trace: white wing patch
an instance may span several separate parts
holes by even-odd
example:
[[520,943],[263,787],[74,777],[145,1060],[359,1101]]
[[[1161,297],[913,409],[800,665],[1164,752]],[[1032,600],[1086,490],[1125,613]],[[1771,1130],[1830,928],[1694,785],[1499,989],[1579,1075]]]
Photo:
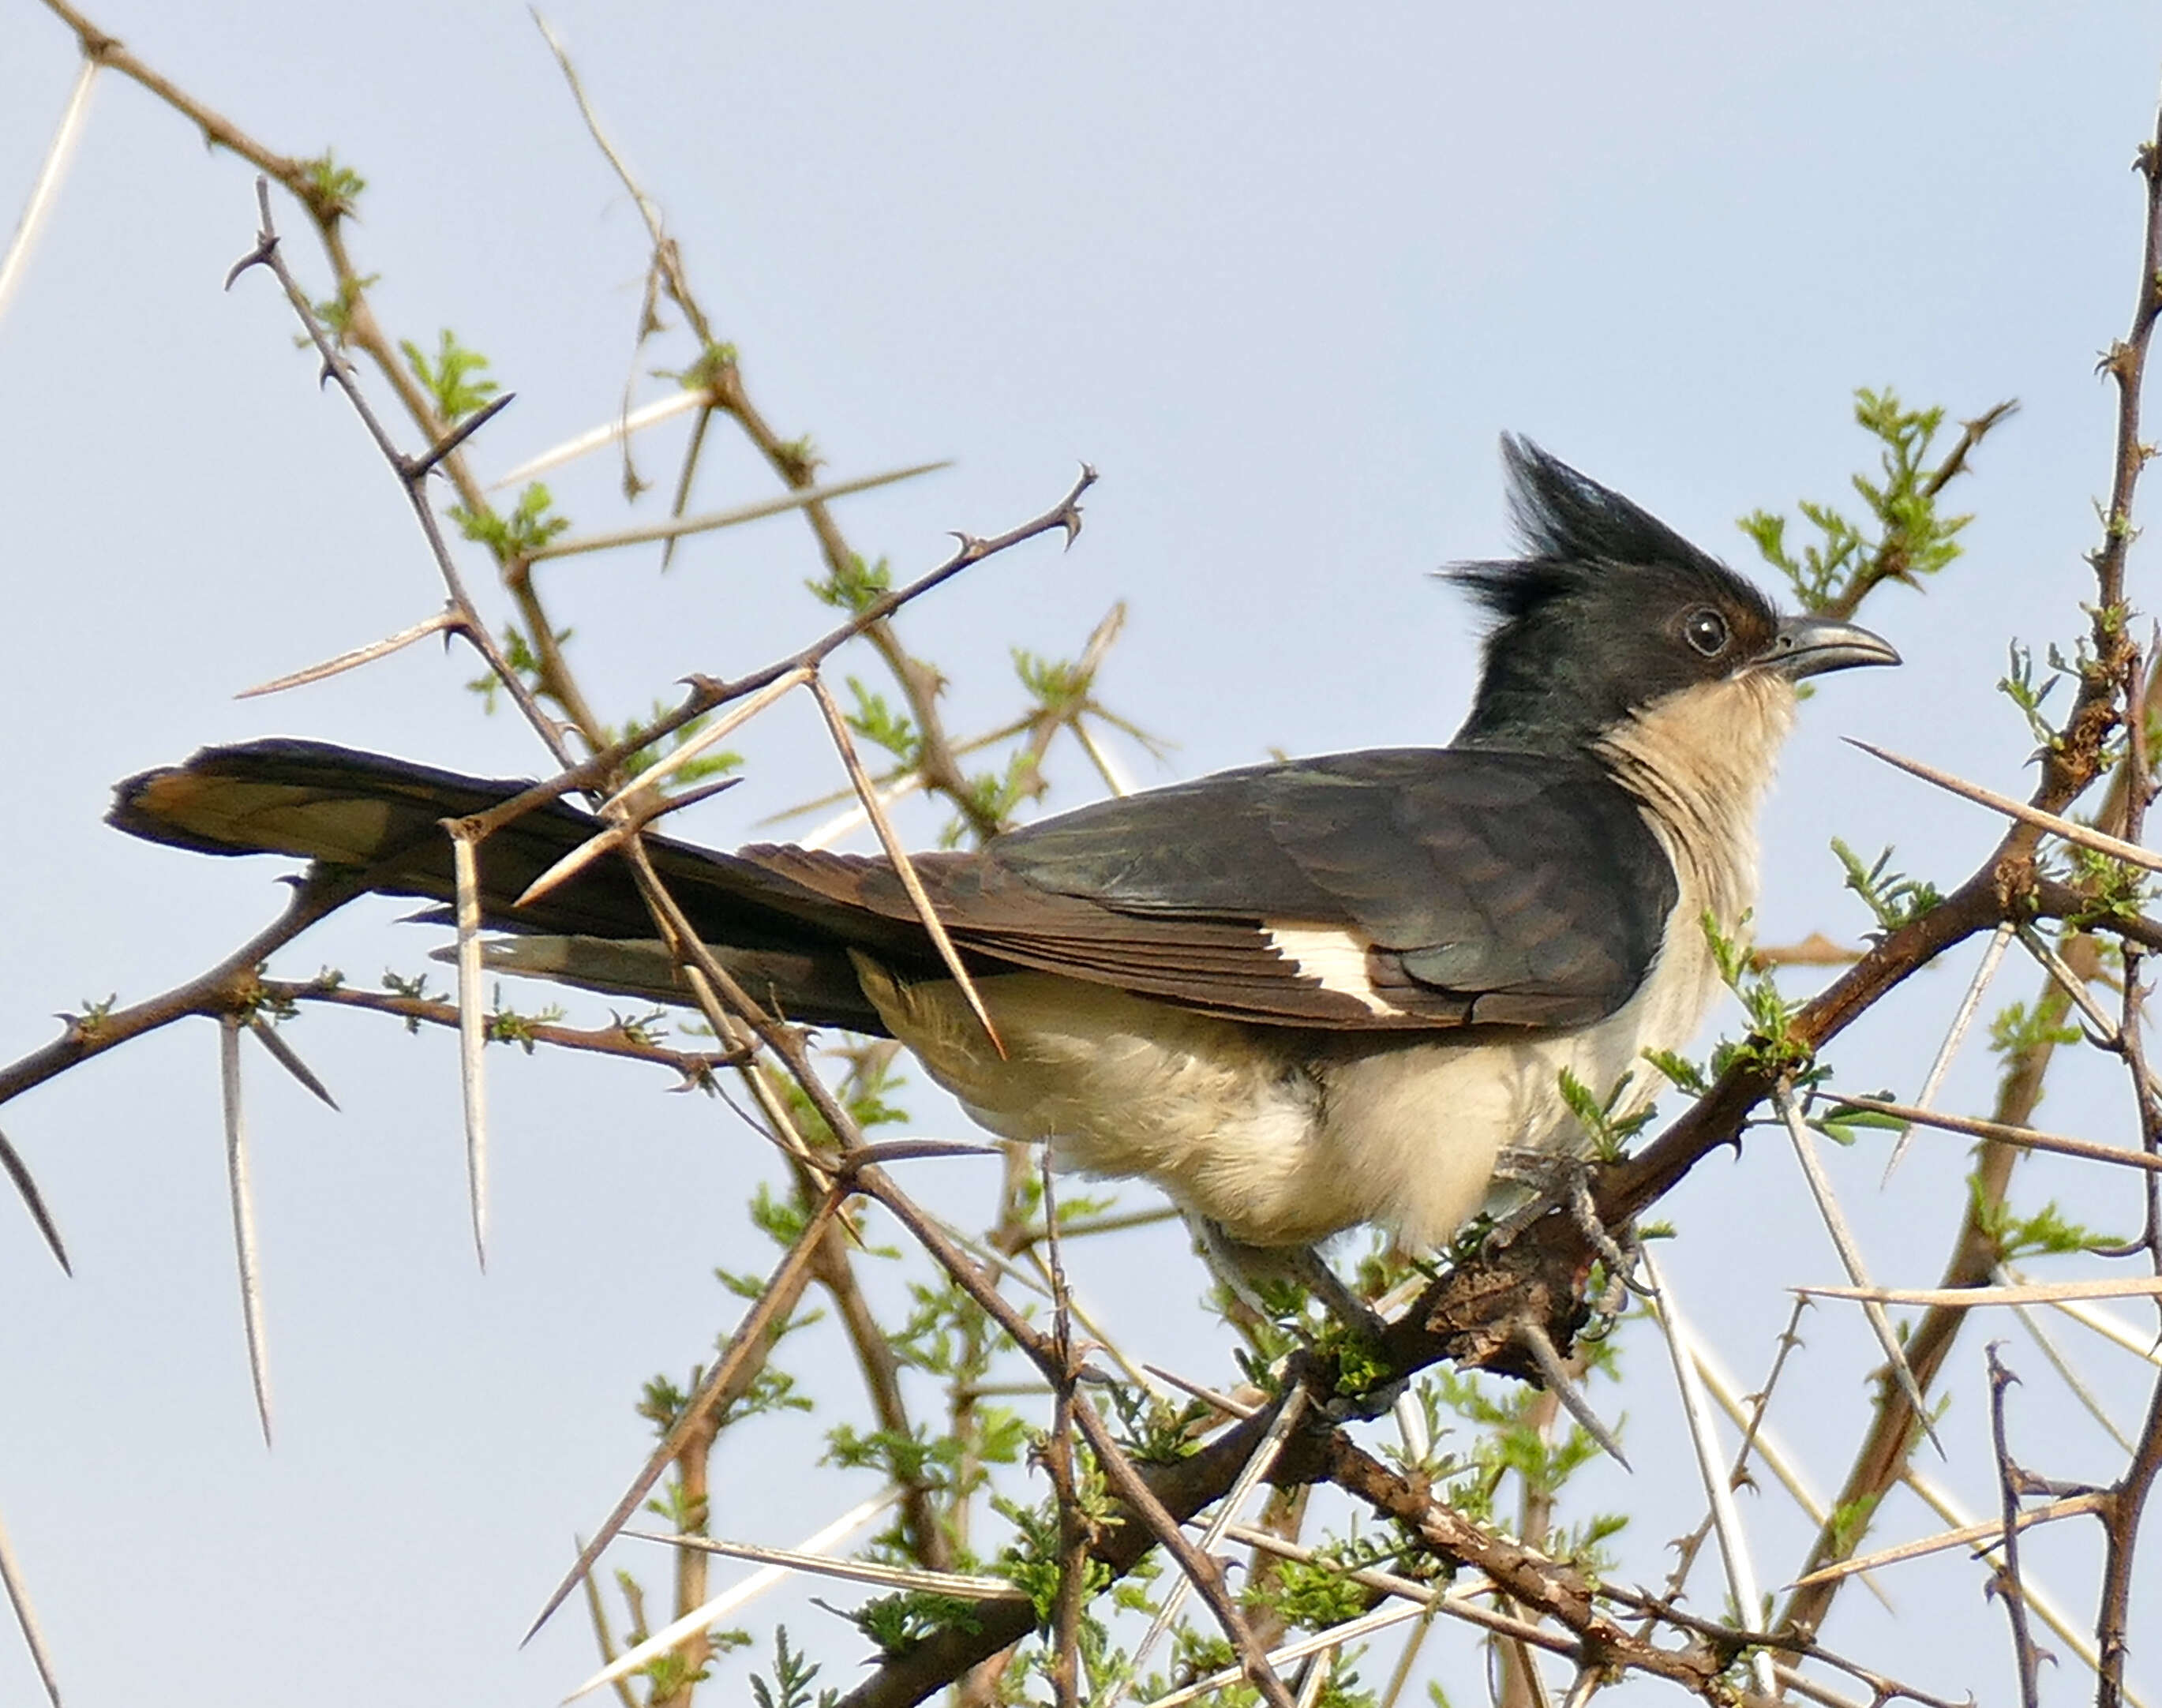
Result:
[[1374,1014],[1396,1016],[1408,1012],[1381,996],[1374,989],[1368,972],[1367,956],[1372,946],[1371,940],[1340,928],[1309,927],[1264,921],[1262,925],[1271,946],[1304,978],[1313,979],[1324,990],[1355,999]]

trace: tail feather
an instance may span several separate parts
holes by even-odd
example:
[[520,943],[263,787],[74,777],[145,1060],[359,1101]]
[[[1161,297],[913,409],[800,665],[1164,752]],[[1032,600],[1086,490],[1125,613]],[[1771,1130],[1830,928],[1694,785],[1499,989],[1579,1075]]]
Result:
[[[526,780],[474,778],[331,744],[281,739],[201,750],[184,765],[144,772],[117,785],[109,823],[149,841],[213,854],[282,854],[330,866],[369,869],[374,891],[448,903],[455,896],[449,841],[441,821],[478,814],[530,786]],[[793,1018],[860,1027],[875,1024],[875,1013],[856,987],[846,950],[864,948],[907,970],[931,974],[940,964],[919,923],[826,887],[818,891],[749,859],[650,834],[645,843],[655,870],[705,942],[728,951],[751,987]],[[535,902],[516,905],[532,880],[604,827],[591,815],[559,800],[527,813],[486,838],[478,853],[483,920],[492,928],[564,939],[651,940],[655,930],[627,861],[613,854],[594,862]],[[671,981],[602,974],[576,982],[681,1001]],[[881,862],[859,861],[863,884],[880,890],[892,883]]]

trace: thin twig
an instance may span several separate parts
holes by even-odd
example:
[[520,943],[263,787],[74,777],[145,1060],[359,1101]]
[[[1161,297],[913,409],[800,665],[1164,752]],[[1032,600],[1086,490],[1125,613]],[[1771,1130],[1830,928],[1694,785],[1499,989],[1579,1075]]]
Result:
[[2000,1494],[2003,1564],[1995,1578],[1995,1593],[2005,1607],[2012,1631],[2023,1708],[2039,1708],[2040,1656],[2032,1638],[2020,1571],[2018,1538],[2022,1477],[2009,1450],[2005,1416],[2005,1392],[2017,1378],[1999,1361],[1998,1342],[1987,1348],[1989,1376],[1991,1423]]
[[679,1412],[669,1430],[540,1610],[520,1642],[529,1642],[582,1578],[634,1512],[692,1432],[704,1426],[710,1416],[734,1397],[748,1367],[761,1361],[768,1336],[794,1309],[811,1273],[811,1259],[818,1240],[839,1209],[843,1193],[828,1192],[729,1339],[726,1349]]
[[1819,1285],[1798,1286],[1792,1290],[1799,1294],[1880,1304],[1915,1305],[1949,1310],[2123,1298],[2162,1298],[2162,1277],[2148,1277],[2025,1283],[2015,1286],[1982,1286],[1942,1288],[1891,1288]]

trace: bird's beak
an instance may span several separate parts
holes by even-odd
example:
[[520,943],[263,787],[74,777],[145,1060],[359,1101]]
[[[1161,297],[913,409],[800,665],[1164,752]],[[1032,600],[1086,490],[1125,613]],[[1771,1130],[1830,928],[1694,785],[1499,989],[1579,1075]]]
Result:
[[1903,661],[1893,645],[1870,630],[1849,623],[1817,617],[1800,616],[1783,619],[1769,646],[1756,661],[1794,680],[1825,672],[1868,665],[1898,665]]

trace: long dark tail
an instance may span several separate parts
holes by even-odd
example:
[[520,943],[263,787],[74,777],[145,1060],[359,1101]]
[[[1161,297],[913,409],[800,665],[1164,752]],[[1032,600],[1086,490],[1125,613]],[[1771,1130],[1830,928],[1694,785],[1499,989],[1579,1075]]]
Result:
[[[332,867],[366,869],[375,891],[446,903],[455,900],[451,848],[441,820],[476,815],[530,786],[525,780],[481,780],[335,745],[281,739],[201,750],[184,765],[147,771],[118,784],[108,823],[145,839],[211,854],[279,854]],[[725,854],[653,834],[645,838],[654,867],[699,932],[758,995],[794,1020],[883,1031],[856,980],[847,950],[862,948],[906,974],[937,975],[940,964],[886,862],[773,848]],[[626,861],[611,853],[531,904],[514,905],[531,881],[604,827],[590,815],[559,800],[523,816],[483,841],[478,858],[483,917],[491,928],[563,938],[651,940],[655,930]],[[582,976],[576,960],[556,968],[568,981],[682,1000],[680,990],[603,972]],[[594,965],[633,965],[637,958],[599,956]],[[648,958],[643,964],[667,978],[666,963]]]

